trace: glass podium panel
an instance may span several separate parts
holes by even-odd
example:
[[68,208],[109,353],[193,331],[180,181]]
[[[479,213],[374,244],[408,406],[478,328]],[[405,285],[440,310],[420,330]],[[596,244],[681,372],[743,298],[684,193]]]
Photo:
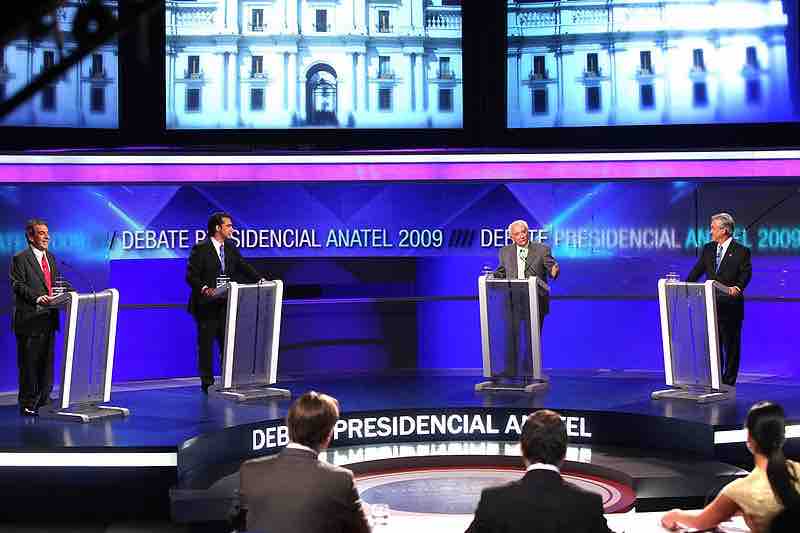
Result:
[[77,301],[77,320],[75,324],[70,390],[69,395],[70,404],[95,403],[104,401],[108,355],[112,308],[112,295],[110,291],[104,291],[97,293],[79,295]]
[[706,287],[702,284],[692,283],[667,283],[665,287],[673,384],[677,386],[711,387],[712,381],[711,359],[707,316]]
[[486,301],[488,321],[489,365],[491,377],[506,378],[531,378],[533,370],[533,364],[529,283],[525,280],[486,280]]
[[270,378],[273,338],[278,332],[274,331],[276,304],[276,285],[272,283],[257,285],[242,285],[238,287],[237,309],[234,326],[235,330],[233,341],[232,385],[263,384],[269,382]]

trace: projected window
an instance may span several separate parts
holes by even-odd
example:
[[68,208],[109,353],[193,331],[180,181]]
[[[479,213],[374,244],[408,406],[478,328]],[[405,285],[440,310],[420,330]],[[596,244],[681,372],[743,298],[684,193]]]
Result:
[[[797,0],[678,1],[654,4],[643,0],[613,0],[595,3],[578,0],[545,1],[531,0],[506,0],[507,20],[507,124],[509,128],[774,122],[799,121],[800,104],[800,26]],[[545,113],[543,91],[547,90],[549,113]]]
[[330,26],[328,23],[327,10],[321,9],[317,9],[316,12],[316,20],[314,28],[316,32],[330,32]]
[[188,88],[186,91],[186,112],[197,112],[201,111],[201,88]]
[[394,77],[391,68],[391,58],[388,56],[379,56],[379,67],[378,74],[379,78],[384,79],[390,79]]
[[693,69],[697,71],[705,71],[704,53],[702,49],[693,49]]
[[251,88],[251,111],[260,111],[264,110],[264,88]]
[[55,63],[55,52],[53,51],[47,50],[43,52],[43,69],[45,70],[53,67]]
[[50,85],[43,88],[41,95],[42,106],[42,110],[51,112],[56,110],[56,87],[51,85]]
[[639,73],[645,75],[652,75],[653,71],[651,53],[650,51],[640,51],[640,58]]
[[761,85],[759,80],[756,79],[746,80],[746,99],[747,103],[752,105],[759,104],[761,101],[762,94],[761,93]]
[[542,80],[547,79],[547,71],[545,65],[545,55],[538,55],[534,56],[533,65],[533,76],[532,76],[534,80]]
[[754,46],[748,46],[746,49],[746,65],[752,68],[757,69],[759,68],[759,64],[757,52],[757,48]]
[[256,78],[263,77],[264,71],[264,60],[263,56],[257,55],[259,56],[252,56],[251,61],[251,77]]
[[264,32],[264,9],[253,8],[251,12],[250,30],[254,32]]
[[377,27],[379,33],[389,33],[393,30],[390,24],[390,12],[387,10],[379,10],[378,13],[378,29]]
[[589,77],[594,77],[599,76],[600,72],[598,57],[598,53],[589,53],[586,57],[586,69],[585,74]]
[[200,56],[196,55],[191,55],[193,56],[188,56],[187,78],[196,78],[200,77],[201,72],[200,67]]
[[534,89],[532,101],[533,101],[533,114],[546,114],[548,111],[547,90],[543,88],[539,89]]
[[655,107],[654,88],[652,84],[642,84],[640,87],[640,105],[642,109],[651,109]]
[[382,111],[392,111],[392,88],[380,88],[379,91],[379,109]]
[[[462,128],[463,120],[462,5],[456,0],[172,0],[165,2],[165,120],[167,129],[225,129],[242,128],[265,129],[311,128]],[[187,88],[202,91],[202,113],[190,110],[187,100]],[[263,88],[265,113],[251,113],[253,88]],[[438,105],[441,90],[450,91],[451,107]],[[391,105],[386,107],[387,91],[391,93]]]
[[102,54],[92,54],[92,64],[90,74],[92,78],[104,78],[103,58]]
[[708,105],[707,86],[705,82],[695,82],[693,86],[693,105],[696,107],[704,107]]
[[453,94],[452,89],[443,89],[445,88],[439,90],[439,110],[445,112],[451,112],[453,109]]
[[106,105],[105,102],[105,89],[102,87],[92,87],[90,94],[90,108],[92,112],[97,113],[104,113]]
[[439,57],[439,78],[447,80],[454,78],[453,73],[451,69],[449,57]]
[[598,112],[601,108],[601,94],[600,87],[593,86],[586,88],[586,110],[589,112]]

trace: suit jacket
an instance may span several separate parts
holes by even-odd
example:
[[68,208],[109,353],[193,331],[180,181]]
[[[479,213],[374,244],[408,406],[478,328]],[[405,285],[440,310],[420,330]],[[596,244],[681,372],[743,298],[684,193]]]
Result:
[[249,460],[243,463],[240,469],[240,495],[242,508],[247,512],[247,530],[273,533],[366,533],[370,530],[362,504],[355,486],[352,471],[320,461],[315,453],[305,450],[286,448],[277,455]]
[[707,280],[715,280],[728,287],[737,286],[743,291],[741,296],[735,297],[716,293],[718,317],[724,320],[742,320],[744,316],[744,301],[743,294],[752,277],[751,250],[733,239],[729,244],[718,271],[716,271],[715,266],[717,243],[713,241],[705,245],[697,262],[687,276],[687,281],[696,282],[704,274]]
[[533,470],[526,473],[522,479],[502,486],[484,489],[472,523],[466,533],[611,533],[603,513],[603,507],[600,495],[589,492],[566,483],[557,472],[546,470]]
[[[190,255],[187,268],[186,280],[191,288],[191,293],[187,308],[198,319],[214,317],[225,300],[214,300],[203,296],[201,291],[204,286],[214,288],[216,287],[216,278],[220,275],[221,269],[220,259],[210,237],[193,246]],[[227,240],[224,244],[225,260],[225,273],[234,281],[242,283],[247,282],[254,283],[263,277],[248,263],[243,258],[231,240]]]
[[[525,277],[535,276],[546,282],[550,277],[550,270],[557,263],[553,257],[549,246],[539,243],[529,242],[525,268]],[[515,243],[499,249],[499,260],[500,264],[494,273],[494,278],[507,279],[518,279],[517,247]],[[543,316],[549,312],[549,294],[540,293],[540,312]]]
[[[43,272],[41,266],[38,262],[30,246],[15,255],[12,259],[9,276],[12,284],[12,291],[14,296],[12,318],[12,330],[19,335],[33,335],[55,331],[59,326],[58,313],[57,309],[45,308],[37,304],[36,300],[41,296],[48,294]],[[45,251],[51,275],[51,283],[55,283],[58,272],[56,259],[52,253]]]

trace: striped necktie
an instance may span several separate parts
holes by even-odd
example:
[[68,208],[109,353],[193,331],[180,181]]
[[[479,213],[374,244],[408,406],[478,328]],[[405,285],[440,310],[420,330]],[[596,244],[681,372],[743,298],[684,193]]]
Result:
[[716,253],[715,266],[715,272],[718,272],[719,268],[723,255],[723,248],[722,244],[718,244]]

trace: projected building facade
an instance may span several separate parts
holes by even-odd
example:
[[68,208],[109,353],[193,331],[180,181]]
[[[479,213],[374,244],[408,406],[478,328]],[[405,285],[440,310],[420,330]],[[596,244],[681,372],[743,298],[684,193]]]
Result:
[[166,2],[166,122],[168,128],[285,128],[290,127],[445,128],[462,126],[461,0],[202,0]]
[[[0,120],[0,125],[109,128],[118,128],[118,45],[114,40],[96,49],[52,84],[45,87],[33,97]],[[40,41],[30,41],[27,37],[14,39],[0,49],[0,100],[9,98],[31,82],[40,72],[59,61],[59,51],[56,41],[50,37]],[[80,1],[65,1],[57,10],[56,15],[64,40],[64,52],[69,53],[78,47],[72,32],[72,22]],[[117,15],[118,1],[104,1]]]
[[662,2],[564,0],[552,2],[508,1],[508,127],[529,127],[756,122],[795,120],[787,54],[788,17],[780,0],[674,0]]

